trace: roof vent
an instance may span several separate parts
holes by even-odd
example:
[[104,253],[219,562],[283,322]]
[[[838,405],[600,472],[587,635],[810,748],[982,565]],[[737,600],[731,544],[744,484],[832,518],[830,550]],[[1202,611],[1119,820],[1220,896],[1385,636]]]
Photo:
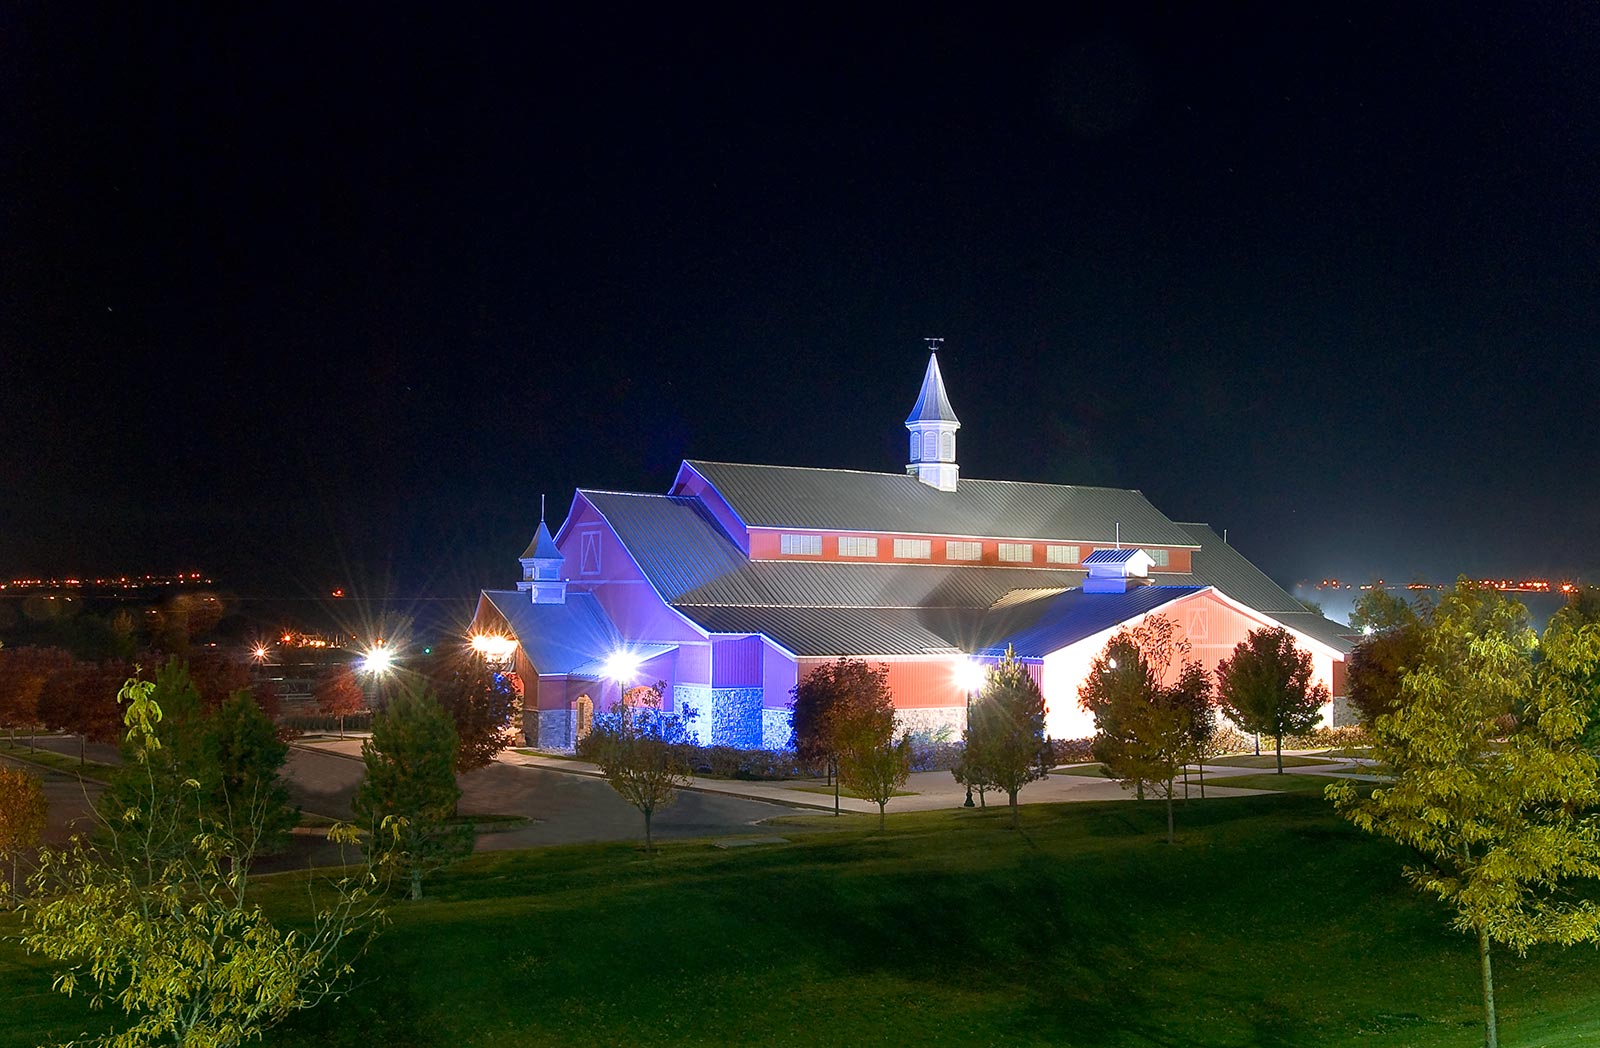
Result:
[[1100,548],[1093,551],[1083,562],[1088,572],[1081,589],[1086,593],[1122,593],[1148,583],[1148,572],[1154,561],[1146,552],[1137,548]]

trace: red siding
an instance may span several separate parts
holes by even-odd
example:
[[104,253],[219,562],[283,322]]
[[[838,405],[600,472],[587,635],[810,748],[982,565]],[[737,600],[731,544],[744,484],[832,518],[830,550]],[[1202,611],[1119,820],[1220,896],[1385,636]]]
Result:
[[[1088,541],[1032,540],[1035,556],[1031,562],[1000,561],[998,548],[1001,540],[979,536],[934,536],[911,533],[891,534],[819,531],[800,529],[751,529],[749,553],[752,560],[780,560],[931,564],[937,565],[1030,567],[1081,570],[1081,560],[1098,546]],[[780,537],[784,534],[821,535],[822,553],[815,555],[782,554]],[[877,538],[877,557],[853,557],[838,555],[838,540],[839,536]],[[893,554],[896,538],[925,540],[930,543],[930,558],[896,558]],[[981,559],[973,561],[947,559],[945,553],[947,541],[978,542],[982,547]],[[1169,549],[1169,565],[1152,571],[1157,572],[1188,573],[1191,569],[1191,550]],[[1079,562],[1067,564],[1048,563],[1046,547],[1052,545],[1079,546]]]

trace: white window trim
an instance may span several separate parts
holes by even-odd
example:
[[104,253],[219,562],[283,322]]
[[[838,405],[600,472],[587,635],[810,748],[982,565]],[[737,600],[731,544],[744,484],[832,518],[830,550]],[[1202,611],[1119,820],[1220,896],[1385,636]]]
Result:
[[[878,538],[870,536],[839,536],[837,548],[839,557],[846,557],[864,559],[875,559],[878,555]],[[859,546],[862,552],[847,552],[846,543]]]
[[[947,540],[945,546],[945,557],[946,561],[965,562],[978,562],[982,560],[982,543],[968,540]],[[960,555],[953,551],[957,546],[964,551],[970,548],[971,556]]]
[[[1030,564],[1034,562],[1034,545],[1030,543],[1016,543],[1000,542],[998,546],[998,560],[1003,563],[1026,563]],[[1022,551],[1026,551],[1026,556],[1018,555]]]
[[931,559],[931,541],[924,539],[911,539],[895,538],[893,542],[894,558],[899,559],[913,559],[922,560]]

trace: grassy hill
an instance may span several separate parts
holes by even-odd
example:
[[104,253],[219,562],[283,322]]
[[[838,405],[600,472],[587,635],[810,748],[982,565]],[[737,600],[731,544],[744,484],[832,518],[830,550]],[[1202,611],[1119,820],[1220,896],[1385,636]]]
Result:
[[[1178,846],[1164,846],[1162,806],[1119,803],[1027,807],[1020,832],[1008,830],[1003,810],[891,815],[888,833],[873,832],[874,819],[804,816],[770,828],[794,843],[722,850],[703,843],[668,844],[652,862],[630,845],[589,846],[483,855],[430,882],[428,901],[393,905],[394,922],[360,966],[367,982],[344,1001],[305,1014],[268,1034],[265,1044],[290,1048],[572,1045],[863,1045],[1420,1046],[1481,1044],[1474,944],[1448,929],[1446,913],[1402,884],[1397,849],[1348,829],[1313,795],[1190,802],[1180,813]],[[1503,1044],[1588,1044],[1600,1037],[1600,954],[1581,947],[1500,958]],[[5,945],[0,961],[0,1047],[23,1046],[99,1028],[105,1019],[48,993],[49,972]],[[276,885],[275,905],[292,906],[293,883]]]

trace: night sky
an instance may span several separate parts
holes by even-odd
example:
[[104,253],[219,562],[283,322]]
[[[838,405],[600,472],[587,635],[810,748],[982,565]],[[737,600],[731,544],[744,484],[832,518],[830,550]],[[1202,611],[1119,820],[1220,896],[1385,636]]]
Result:
[[682,457],[898,471],[928,336],[941,336],[964,476],[1138,487],[1171,518],[1211,522],[1277,580],[1546,573],[1600,578],[1600,5],[1472,5],[1110,5],[1038,19],[991,19],[976,4],[948,14],[633,11],[599,15],[404,5],[201,5],[162,13],[153,5],[0,5],[0,576],[202,569],[239,592],[465,595],[510,583],[546,492],[558,523],[576,486],[664,492]]

